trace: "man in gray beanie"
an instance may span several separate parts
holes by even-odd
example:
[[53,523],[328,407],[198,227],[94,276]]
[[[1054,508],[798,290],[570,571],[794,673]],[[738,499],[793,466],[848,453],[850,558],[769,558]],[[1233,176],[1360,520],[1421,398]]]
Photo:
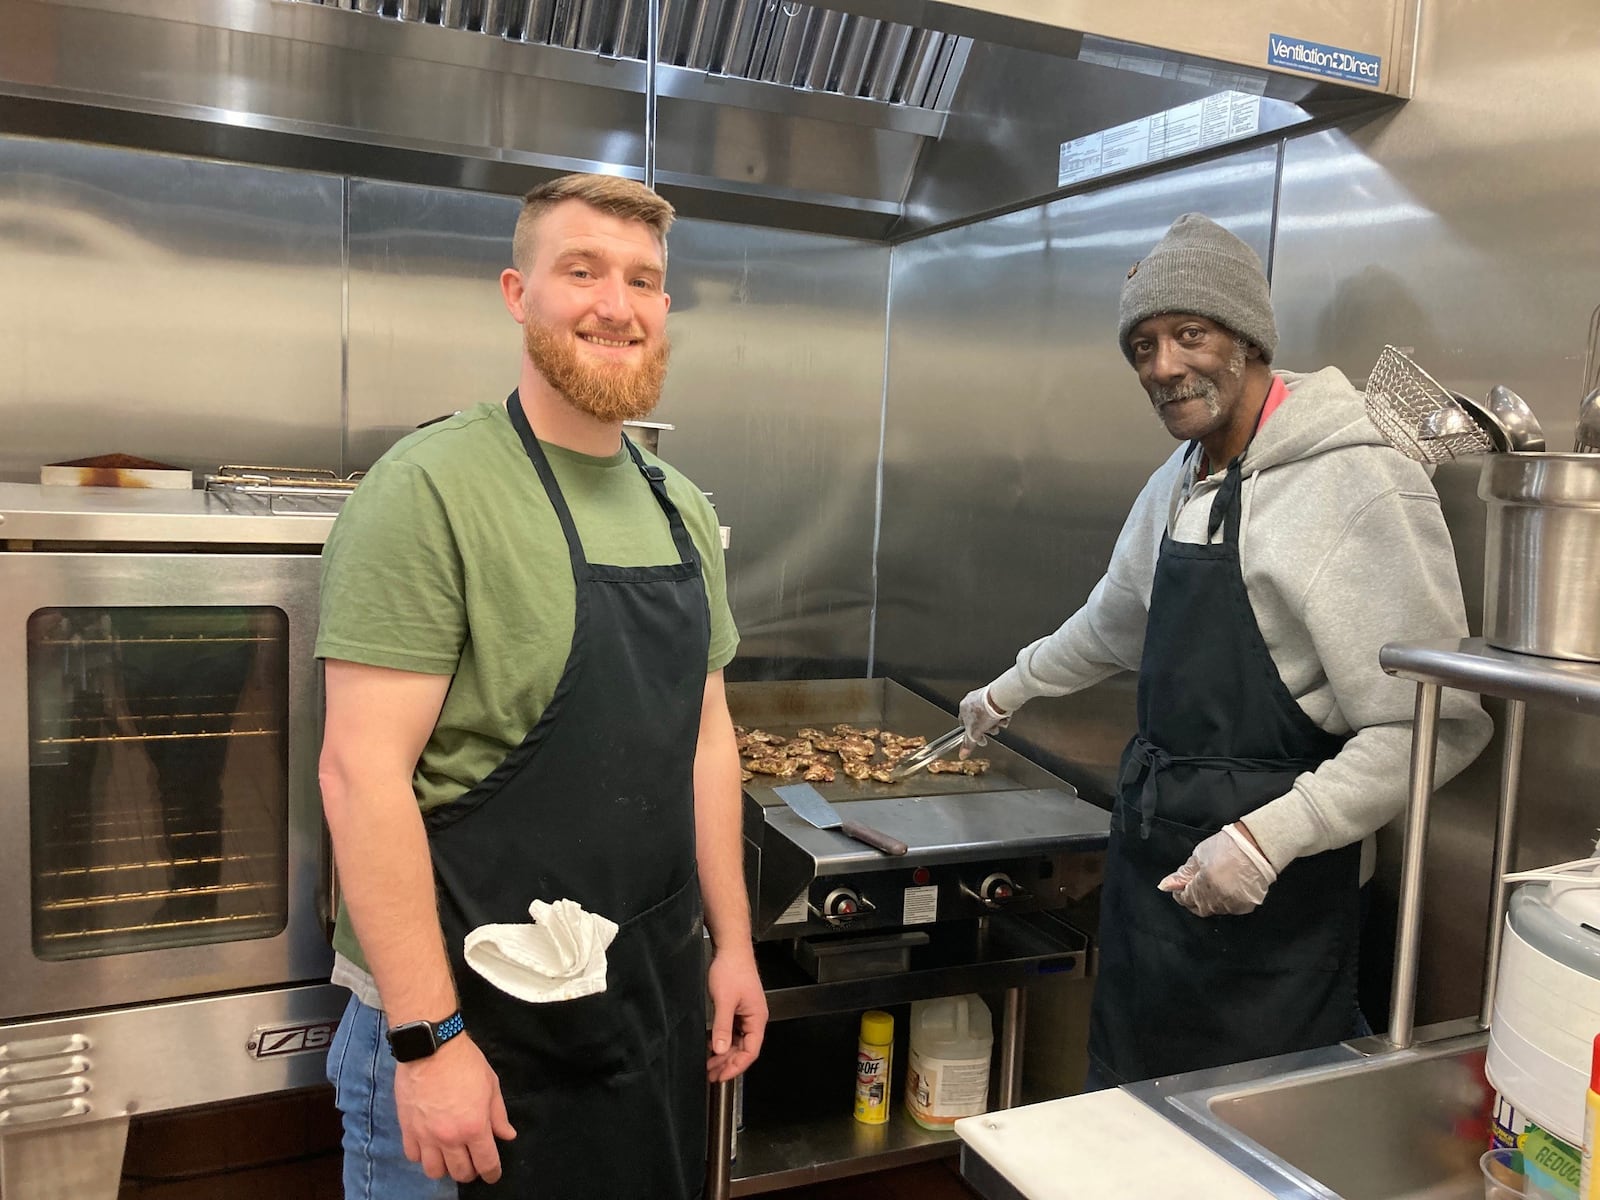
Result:
[[[1118,341],[1161,422],[1182,444],[1145,484],[1090,599],[1056,631],[1020,650],[1013,666],[960,704],[970,749],[1031,698],[1078,692],[1121,670],[1138,671],[1137,731],[1124,753],[1101,908],[1099,972],[1090,1026],[1091,1085],[1115,1084],[1312,1048],[1366,1032],[1355,995],[1361,882],[1371,874],[1371,836],[1404,808],[1413,711],[1411,686],[1380,670],[1377,650],[1389,640],[1463,637],[1468,631],[1452,543],[1427,473],[1386,444],[1366,416],[1362,396],[1336,368],[1305,375],[1270,369],[1278,338],[1266,279],[1255,251],[1204,215],[1186,214],[1128,274],[1119,302]],[[1476,698],[1453,691],[1444,697],[1435,776],[1441,785],[1482,751],[1492,727]]]

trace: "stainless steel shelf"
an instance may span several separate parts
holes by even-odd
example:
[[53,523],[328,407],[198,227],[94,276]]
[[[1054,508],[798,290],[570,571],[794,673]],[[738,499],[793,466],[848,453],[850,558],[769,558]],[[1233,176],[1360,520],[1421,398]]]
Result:
[[930,944],[911,950],[911,969],[903,973],[824,983],[812,982],[775,942],[759,945],[757,951],[772,1022],[835,1012],[859,1011],[968,992],[992,992],[1022,986],[1037,976],[1080,977],[1087,973],[1088,938],[1078,930],[1044,913],[1018,915],[999,913],[989,919],[987,933],[947,926],[929,926]]
[[886,1124],[875,1126],[863,1125],[849,1116],[785,1125],[763,1125],[759,1139],[740,1137],[738,1155],[733,1164],[730,1197],[741,1197],[862,1174],[942,1157],[956,1157],[960,1143],[953,1133],[924,1130],[897,1107]]
[[1553,704],[1587,715],[1600,715],[1600,665],[1509,652],[1490,647],[1481,637],[1410,643],[1392,643],[1380,649],[1380,664],[1387,673],[1412,680],[1512,700]]

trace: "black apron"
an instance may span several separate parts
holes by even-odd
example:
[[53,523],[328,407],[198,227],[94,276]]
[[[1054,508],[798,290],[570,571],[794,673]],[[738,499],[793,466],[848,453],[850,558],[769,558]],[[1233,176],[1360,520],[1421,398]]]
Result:
[[[460,1196],[503,1200],[675,1200],[703,1194],[706,1140],[706,1054],[701,902],[696,871],[692,773],[708,661],[709,615],[698,553],[666,491],[664,475],[624,441],[669,522],[680,562],[655,568],[589,564],[556,478],[513,393],[507,410],[565,532],[577,591],[572,649],[552,700],[531,732],[488,776],[457,801],[426,814],[440,915],[466,1028],[497,1073],[516,1138],[500,1144],[502,1180],[461,1186]],[[607,990],[570,1001],[530,1004],[501,992],[465,965],[462,944],[467,931],[491,922],[527,923],[532,900],[572,899],[621,926],[608,951]]]
[[1199,545],[1162,538],[1137,689],[1138,732],[1123,754],[1120,790],[1113,814],[1101,913],[1099,970],[1091,1016],[1090,1055],[1096,1070],[1113,1085],[1337,1043],[1355,1032],[1360,843],[1296,860],[1282,872],[1257,910],[1241,916],[1196,917],[1156,885],[1185,863],[1198,843],[1290,789],[1296,777],[1335,755],[1347,740],[1320,729],[1300,708],[1282,682],[1251,609],[1239,561],[1242,454],[1232,462],[1210,509],[1209,534],[1224,530],[1221,543]]

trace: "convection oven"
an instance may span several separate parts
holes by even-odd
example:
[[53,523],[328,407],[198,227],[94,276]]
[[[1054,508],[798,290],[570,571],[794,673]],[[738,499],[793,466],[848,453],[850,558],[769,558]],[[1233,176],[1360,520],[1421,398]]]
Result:
[[317,1084],[345,992],[326,983],[331,957],[326,934],[332,879],[316,781],[321,705],[313,646],[317,617],[319,549],[338,507],[335,498],[0,484],[0,864],[0,1190],[8,1199],[115,1197],[128,1116]]

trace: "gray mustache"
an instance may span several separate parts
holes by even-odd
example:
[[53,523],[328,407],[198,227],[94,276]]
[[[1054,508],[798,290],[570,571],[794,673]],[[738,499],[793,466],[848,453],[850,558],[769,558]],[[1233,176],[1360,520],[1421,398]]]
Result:
[[1152,389],[1150,394],[1154,403],[1157,407],[1171,402],[1190,399],[1215,400],[1218,396],[1218,390],[1215,384],[1208,380],[1197,380],[1191,383],[1169,386],[1158,386]]

